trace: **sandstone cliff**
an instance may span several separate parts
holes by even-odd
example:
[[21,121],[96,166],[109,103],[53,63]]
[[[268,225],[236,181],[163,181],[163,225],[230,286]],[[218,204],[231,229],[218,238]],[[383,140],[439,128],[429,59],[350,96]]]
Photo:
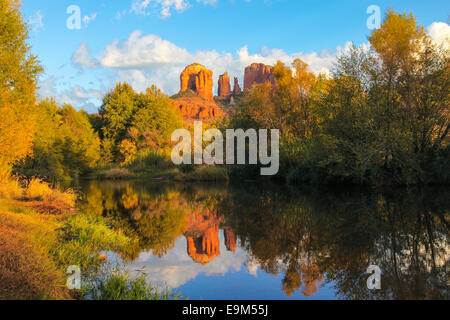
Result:
[[233,93],[234,95],[238,95],[241,94],[242,91],[238,81],[238,79],[236,76],[234,79],[234,84]]
[[213,80],[212,78],[213,72],[205,67],[197,63],[195,63],[186,67],[180,76],[181,88],[181,93],[187,90],[191,90],[199,96],[207,100],[213,100]]
[[231,95],[231,89],[230,80],[229,76],[227,72],[223,73],[225,74],[219,76],[218,85],[218,95],[220,98],[227,97],[230,95]]
[[260,63],[261,64],[254,63],[247,67],[246,66],[244,77],[244,90],[250,90],[254,84],[262,84],[267,82],[274,83],[273,67]]
[[184,118],[189,121],[196,120],[200,120],[204,122],[209,122],[224,116],[224,113],[219,106],[215,103],[213,95],[213,80],[212,78],[213,72],[205,67],[197,63],[195,63],[186,67],[180,76],[180,82],[181,84],[180,93],[174,96],[173,98],[178,106]]
[[209,101],[199,97],[182,97],[175,99],[175,102],[178,106],[183,117],[187,120],[200,120],[204,122],[208,122],[212,120],[215,120],[225,115],[224,113],[218,105],[213,101]]

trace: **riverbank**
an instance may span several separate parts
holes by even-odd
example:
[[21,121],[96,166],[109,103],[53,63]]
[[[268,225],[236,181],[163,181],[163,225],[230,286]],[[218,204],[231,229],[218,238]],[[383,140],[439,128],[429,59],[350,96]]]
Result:
[[[78,299],[151,300],[178,298],[169,291],[160,293],[146,283],[143,278],[131,279],[124,273],[116,272],[114,266],[110,264],[103,252],[113,252],[125,256],[136,247],[137,239],[124,233],[109,220],[100,216],[86,214],[78,215],[74,207],[74,195],[72,191],[62,192],[50,188],[42,181],[35,180],[25,188],[21,188],[16,181],[8,181],[12,194],[0,193],[0,300],[49,299],[67,300]],[[82,285],[80,290],[69,290],[66,284],[68,276],[65,271],[71,265],[79,266],[82,273]],[[29,197],[33,189],[36,193],[33,198]]]

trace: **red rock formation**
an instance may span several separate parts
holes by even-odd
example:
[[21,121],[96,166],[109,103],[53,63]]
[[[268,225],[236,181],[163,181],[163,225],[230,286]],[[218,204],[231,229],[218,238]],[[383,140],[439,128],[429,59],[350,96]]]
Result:
[[203,212],[192,212],[188,217],[188,221],[185,234],[187,241],[187,253],[194,261],[205,265],[212,261],[216,257],[220,255],[219,226],[222,221],[222,218],[217,216],[214,212],[207,210]]
[[197,63],[195,63],[186,67],[180,76],[181,88],[179,96],[175,101],[179,108],[182,114],[186,120],[200,120],[206,122],[217,119],[225,115],[219,106],[215,103],[213,95],[213,88],[212,71]]
[[203,99],[199,97],[183,97],[175,100],[178,105],[180,110],[182,114],[186,120],[200,120],[204,122],[208,122],[212,120],[215,120],[225,115],[220,108],[214,101],[208,101]]
[[239,85],[238,79],[236,76],[234,79],[234,83],[233,94],[235,95],[239,95],[242,91],[240,86]]
[[221,98],[227,97],[232,94],[231,93],[230,79],[228,74],[226,71],[224,74],[219,76],[218,85],[218,96]]
[[207,100],[213,100],[213,82],[212,78],[213,72],[205,67],[197,63],[195,63],[186,67],[180,76],[181,88],[181,93],[187,90],[191,90],[199,96]]
[[249,66],[245,69],[244,80],[244,90],[250,90],[254,84],[262,84],[267,82],[274,83],[273,67],[265,65],[261,63],[261,64],[254,63]]
[[224,231],[225,244],[227,249],[228,250],[234,252],[236,251],[236,244],[237,240],[236,236],[233,231],[229,228],[225,228]]

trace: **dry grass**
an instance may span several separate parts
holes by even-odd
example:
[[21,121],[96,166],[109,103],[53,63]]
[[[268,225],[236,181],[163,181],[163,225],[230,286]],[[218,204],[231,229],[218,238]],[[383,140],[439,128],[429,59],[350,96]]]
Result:
[[197,167],[192,171],[185,173],[181,173],[176,176],[175,180],[181,181],[204,182],[209,182],[207,181],[216,182],[224,182],[229,180],[228,172],[226,168],[222,166],[223,167],[215,166],[210,166],[206,165]]
[[99,174],[99,178],[109,180],[114,180],[129,179],[133,177],[134,176],[129,170],[122,168],[113,168],[108,170],[107,170]]
[[26,208],[19,208],[14,204],[15,210],[24,212],[10,212],[3,201],[0,205],[0,299],[69,299],[70,295],[65,286],[66,276],[57,267],[49,254],[48,248],[56,238],[54,230],[59,224],[56,216],[47,216],[36,214]]
[[24,200],[35,201],[34,207],[40,212],[60,213],[72,211],[75,206],[76,195],[71,189],[62,192],[57,189],[51,189],[47,183],[39,179],[31,179],[24,191]]

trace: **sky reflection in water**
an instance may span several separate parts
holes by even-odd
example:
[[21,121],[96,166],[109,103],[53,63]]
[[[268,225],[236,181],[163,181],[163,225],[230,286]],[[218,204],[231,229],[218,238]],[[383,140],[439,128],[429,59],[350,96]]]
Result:
[[[139,247],[124,254],[125,268],[133,274],[144,273],[152,283],[176,289],[191,299],[382,299],[433,298],[448,299],[449,225],[450,191],[445,189],[422,191],[361,192],[352,190],[300,191],[291,188],[269,185],[262,188],[254,184],[234,186],[214,185],[184,185],[159,182],[102,182],[92,181],[81,186],[84,197],[79,206],[83,212],[111,217],[127,232],[139,237]],[[365,271],[370,264],[378,264],[383,272],[381,291],[367,290]]]

